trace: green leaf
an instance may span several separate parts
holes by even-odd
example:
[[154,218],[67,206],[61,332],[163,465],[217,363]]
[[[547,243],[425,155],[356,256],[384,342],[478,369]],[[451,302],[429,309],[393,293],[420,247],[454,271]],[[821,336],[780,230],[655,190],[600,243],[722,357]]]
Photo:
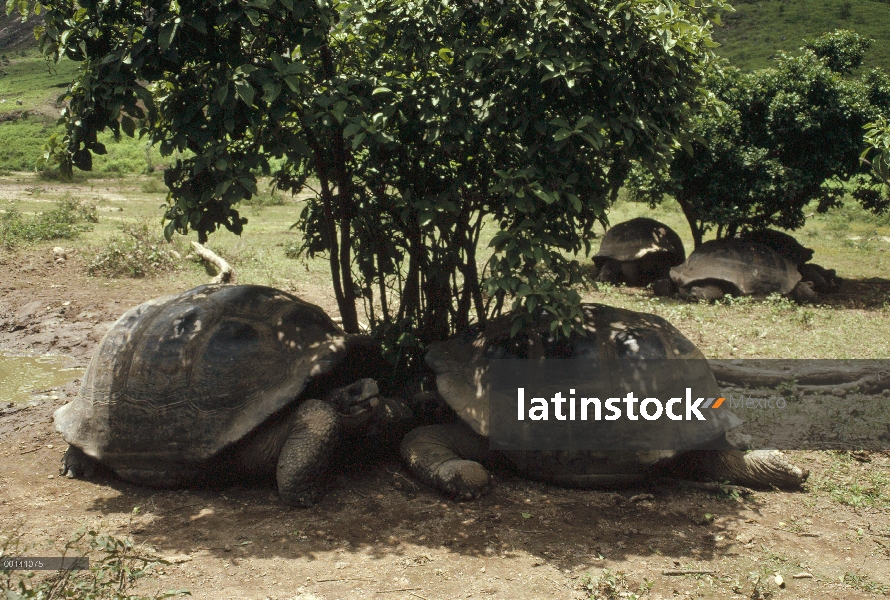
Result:
[[255,90],[250,84],[250,83],[244,80],[237,80],[235,84],[236,93],[246,105],[253,106],[253,103],[255,95]]
[[262,98],[265,102],[270,103],[274,102],[280,94],[281,90],[281,84],[276,81],[271,80],[264,83],[263,86],[264,93]]
[[270,59],[274,69],[279,72],[283,72],[285,69],[285,64],[282,56],[278,52],[274,52],[270,54]]
[[521,515],[523,519],[528,519],[532,518],[533,515],[530,513],[526,512],[522,512]]
[[135,123],[132,118],[126,116],[122,116],[121,121],[121,127],[127,136],[134,137],[135,133]]
[[295,76],[291,75],[292,76],[285,77],[284,81],[288,86],[294,93],[300,93],[301,87],[299,78]]
[[179,19],[177,19],[173,22],[167,24],[161,28],[158,40],[159,46],[162,51],[166,51],[170,46],[176,34],[179,24]]

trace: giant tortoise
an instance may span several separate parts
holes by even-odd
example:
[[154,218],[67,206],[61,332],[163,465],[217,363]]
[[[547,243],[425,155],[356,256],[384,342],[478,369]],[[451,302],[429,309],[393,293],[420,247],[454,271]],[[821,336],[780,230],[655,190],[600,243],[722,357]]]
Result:
[[721,299],[726,295],[739,296],[765,296],[775,293],[787,296],[799,302],[810,302],[817,298],[811,283],[803,281],[796,264],[764,245],[736,238],[725,238],[706,242],[694,250],[683,264],[671,269],[670,278],[682,298],[711,301]]
[[834,269],[827,269],[817,264],[809,262],[813,257],[814,251],[801,245],[794,237],[786,233],[771,229],[760,229],[741,233],[741,238],[753,242],[765,245],[796,264],[804,282],[809,282],[818,294],[837,292],[840,286],[841,280]]
[[685,250],[678,234],[668,226],[650,218],[639,217],[615,225],[606,232],[598,252],[593,259],[598,270],[597,281],[616,284],[622,282],[629,286],[644,286],[667,275],[670,268],[683,262],[685,258]]
[[[459,418],[460,422],[419,427],[408,433],[401,443],[401,454],[412,474],[449,496],[467,500],[480,496],[489,486],[489,473],[484,466],[506,461],[527,477],[566,486],[586,488],[615,487],[632,484],[654,474],[735,482],[743,485],[797,487],[806,479],[809,473],[789,463],[779,451],[756,451],[744,454],[726,442],[725,428],[711,427],[700,430],[713,438],[706,443],[702,437],[694,447],[678,444],[674,450],[632,451],[523,450],[496,452],[489,449],[490,415],[490,361],[495,358],[630,359],[699,359],[687,361],[702,367],[693,378],[717,397],[717,384],[700,351],[672,325],[658,316],[595,304],[584,304],[582,308],[585,334],[559,339],[551,336],[548,317],[542,315],[537,325],[516,338],[510,337],[511,317],[507,315],[490,321],[485,328],[472,328],[458,338],[430,344],[425,360],[435,373],[437,390]],[[668,360],[654,360],[655,369],[673,369]]]
[[63,459],[62,474],[70,477],[89,476],[101,465],[130,483],[165,488],[214,483],[233,478],[259,479],[276,477],[280,498],[292,505],[309,506],[321,497],[319,479],[325,470],[344,432],[360,430],[384,413],[375,380],[383,364],[379,349],[365,337],[343,333],[320,308],[274,288],[254,285],[205,285],[177,295],[149,301],[126,312],[103,337],[87,369],[77,398],[54,412],[56,428],[70,445]]

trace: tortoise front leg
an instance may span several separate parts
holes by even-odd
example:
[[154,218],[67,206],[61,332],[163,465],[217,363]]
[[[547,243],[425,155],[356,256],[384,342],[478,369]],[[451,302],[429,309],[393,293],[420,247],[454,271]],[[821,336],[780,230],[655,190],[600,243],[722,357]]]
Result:
[[439,490],[450,497],[463,500],[475,499],[487,491],[490,479],[487,471],[479,462],[485,462],[489,455],[487,440],[461,423],[424,426],[416,428],[407,434],[401,444],[401,455],[410,471],[423,482]]
[[301,507],[309,507],[319,501],[323,494],[320,482],[322,475],[327,471],[336,446],[340,441],[342,429],[338,413],[331,405],[320,400],[311,399],[304,402],[295,410],[290,419],[287,438],[284,443],[277,461],[276,477],[280,496],[285,503]]

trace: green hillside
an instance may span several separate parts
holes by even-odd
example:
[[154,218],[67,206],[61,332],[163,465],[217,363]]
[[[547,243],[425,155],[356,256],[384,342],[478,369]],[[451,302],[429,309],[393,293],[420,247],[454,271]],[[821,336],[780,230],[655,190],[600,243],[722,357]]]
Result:
[[[881,66],[890,71],[890,0],[735,0],[736,12],[724,14],[725,26],[716,28],[715,37],[722,45],[717,51],[742,69],[754,69],[769,66],[772,57],[780,50],[795,52],[804,40],[838,28],[847,28],[876,39],[866,58],[865,67]],[[43,167],[43,145],[50,133],[55,130],[60,107],[54,102],[74,73],[74,65],[68,61],[58,65],[47,64],[36,49],[32,31],[35,20],[23,24],[20,18],[0,14],[0,170],[35,170]],[[155,150],[146,151],[145,142],[127,139],[115,144],[107,135],[104,140],[109,142],[109,156],[96,158],[95,172],[116,174],[150,171],[163,162]]]
[[863,63],[865,68],[880,66],[890,71],[890,0],[734,0],[733,5],[736,12],[723,15],[725,26],[716,28],[715,39],[723,45],[716,51],[741,69],[750,70],[769,66],[772,58],[778,51],[796,51],[802,44],[803,38],[810,38],[835,29],[851,29],[876,40]]

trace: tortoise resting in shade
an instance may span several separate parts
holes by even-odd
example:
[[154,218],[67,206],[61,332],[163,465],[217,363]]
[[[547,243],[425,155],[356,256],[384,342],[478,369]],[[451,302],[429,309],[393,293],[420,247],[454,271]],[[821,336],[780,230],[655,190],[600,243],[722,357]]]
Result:
[[803,246],[792,236],[786,233],[772,229],[760,229],[741,233],[740,237],[745,240],[761,244],[770,248],[796,265],[803,282],[808,282],[817,293],[822,294],[834,293],[838,291],[842,282],[834,269],[827,269],[817,264],[809,262],[813,257],[814,251]]
[[685,258],[685,250],[678,234],[668,226],[650,218],[638,217],[615,225],[606,232],[599,249],[593,260],[598,270],[597,281],[614,284],[623,283],[630,287],[644,286],[667,275],[671,267],[681,264]]
[[[691,377],[704,393],[720,396],[716,381],[701,352],[673,326],[658,316],[595,304],[582,304],[584,336],[573,333],[569,339],[551,337],[548,316],[541,315],[538,325],[511,339],[511,315],[495,318],[483,329],[476,327],[451,340],[430,344],[425,360],[435,373],[437,391],[458,416],[459,422],[418,427],[407,434],[401,444],[401,455],[411,472],[419,479],[447,495],[461,499],[476,498],[488,489],[490,478],[485,465],[508,463],[524,476],[564,486],[586,488],[617,487],[633,484],[653,475],[724,481],[749,486],[795,488],[805,481],[809,473],[791,464],[781,452],[759,450],[745,454],[731,446],[725,437],[726,428],[711,422],[697,430],[695,443],[685,435],[677,438],[676,451],[557,451],[523,450],[495,452],[489,449],[490,405],[489,360],[505,358],[611,359],[700,359],[688,362],[701,367]],[[665,369],[664,378],[656,371],[659,382],[673,376],[672,360],[657,360],[655,369]],[[691,430],[671,429],[679,436]],[[610,429],[606,436],[621,434]]]
[[281,499],[290,505],[309,506],[321,498],[322,479],[343,436],[410,419],[410,410],[397,400],[381,398],[374,380],[385,365],[378,347],[365,337],[343,333],[321,309],[284,292],[264,286],[205,285],[174,296],[151,300],[128,311],[112,326],[99,345],[87,369],[77,398],[54,412],[56,429],[70,445],[63,458],[62,473],[72,477],[89,476],[103,466],[125,481],[152,487],[167,488],[219,483],[231,479],[275,479]]
[[670,295],[677,290],[683,299],[712,301],[722,299],[725,295],[738,296],[765,296],[775,293],[780,294],[802,303],[814,301],[817,297],[811,282],[804,281],[795,263],[762,244],[735,238],[726,238],[705,242],[689,255],[684,263],[670,269],[670,276],[653,284],[653,289],[657,295]]

